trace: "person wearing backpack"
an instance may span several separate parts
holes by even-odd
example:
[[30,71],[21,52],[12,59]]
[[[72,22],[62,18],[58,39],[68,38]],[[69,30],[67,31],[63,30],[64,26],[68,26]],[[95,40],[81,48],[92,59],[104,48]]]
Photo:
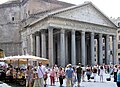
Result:
[[76,69],[77,79],[78,83],[78,87],[80,87],[81,78],[82,70],[81,63],[79,63],[77,68]]
[[72,87],[73,86],[72,82],[72,78],[74,73],[74,71],[71,64],[70,65],[69,63],[68,68],[67,67],[65,71],[66,77],[66,86],[68,87]]

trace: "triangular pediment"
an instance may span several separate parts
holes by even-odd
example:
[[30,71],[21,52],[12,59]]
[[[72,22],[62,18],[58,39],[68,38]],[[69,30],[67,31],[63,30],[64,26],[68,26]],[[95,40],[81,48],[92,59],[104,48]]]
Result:
[[53,13],[52,16],[57,17],[68,19],[80,21],[90,23],[102,25],[112,27],[116,27],[116,25],[107,17],[98,9],[90,2],[90,3],[85,4],[78,6],[71,7],[66,9],[64,9],[60,11]]

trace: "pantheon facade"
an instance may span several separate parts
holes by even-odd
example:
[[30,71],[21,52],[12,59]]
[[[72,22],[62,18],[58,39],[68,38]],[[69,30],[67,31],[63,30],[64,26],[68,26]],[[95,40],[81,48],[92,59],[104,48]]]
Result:
[[[51,66],[55,64],[63,66],[66,66],[66,64],[70,63],[74,65],[80,62],[83,65],[90,65],[101,64],[105,63],[106,64],[110,64],[110,52],[111,52],[110,48],[110,44],[112,44],[112,60],[114,64],[117,62],[116,55],[116,32],[117,28],[115,24],[106,16],[90,2],[88,2],[77,6],[72,6],[64,9],[53,11],[44,15],[43,15],[38,19],[27,25],[22,28],[21,31],[22,49],[26,49],[22,52],[26,51],[27,53],[42,57],[49,59],[50,63],[50,67]],[[95,54],[95,39],[97,42],[97,57],[96,60],[94,56]],[[105,57],[103,60],[103,41],[105,44],[105,48],[104,46],[105,53]],[[112,38],[112,42],[110,42],[110,37]]]

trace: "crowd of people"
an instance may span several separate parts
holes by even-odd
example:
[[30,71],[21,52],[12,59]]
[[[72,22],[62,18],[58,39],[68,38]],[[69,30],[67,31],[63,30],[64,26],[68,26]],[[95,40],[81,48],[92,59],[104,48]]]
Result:
[[[49,76],[50,80],[50,84],[51,86],[55,86],[55,82],[59,82],[60,86],[61,87],[63,86],[63,80],[66,79],[66,85],[67,87],[71,87],[75,84],[77,83],[78,87],[80,87],[80,83],[83,82],[87,81],[89,82],[94,81],[94,82],[98,81],[97,78],[98,75],[100,77],[99,82],[104,82],[104,78],[103,80],[105,73],[108,74],[109,74],[109,78],[107,78],[105,79],[109,81],[111,80],[111,76],[114,76],[114,82],[116,82],[117,86],[120,87],[120,66],[118,65],[102,65],[88,66],[84,67],[79,63],[76,65],[69,64],[64,67],[58,67],[56,64],[51,67],[47,67],[43,65],[42,66],[42,62],[39,62],[39,65],[36,67],[31,66],[33,65],[29,65],[28,64],[27,69],[15,69],[11,66],[7,68],[7,69],[2,76],[5,77],[5,76],[10,78],[8,79],[20,79],[24,78],[25,79],[26,87],[46,87],[47,83],[48,82],[46,82]],[[87,80],[85,79],[87,76]],[[5,80],[3,79],[1,78],[1,80]],[[14,81],[12,80],[11,80],[9,81]]]
[[[43,66],[42,63],[39,63],[39,66],[36,68],[36,72],[34,73],[36,76],[36,77],[35,79],[33,74],[33,76],[34,84],[31,78],[31,80],[28,79],[30,83],[29,83],[29,87],[32,87],[30,84],[34,85],[33,86],[33,87],[37,87],[37,85],[40,85],[40,87],[44,87],[46,85],[46,81],[48,77],[49,74],[50,80],[50,84],[51,86],[55,86],[55,82],[57,81],[58,82],[59,80],[60,87],[62,87],[63,83],[63,80],[66,79],[65,82],[66,80],[66,87],[73,87],[73,85],[77,83],[78,87],[80,87],[80,85],[81,81],[85,82],[86,81],[91,82],[91,80],[92,78],[95,83],[97,80],[97,74],[100,78],[99,80],[101,83],[105,81],[103,80],[105,73],[108,74],[109,74],[109,76],[110,77],[105,79],[111,81],[111,76],[114,76],[114,82],[116,82],[117,86],[120,87],[120,66],[116,65],[102,65],[98,66],[98,65],[93,66],[89,66],[83,67],[80,63],[76,65],[69,64],[65,67],[58,67],[56,64],[50,68]],[[85,78],[87,75],[87,81]],[[44,83],[45,81],[45,85]]]

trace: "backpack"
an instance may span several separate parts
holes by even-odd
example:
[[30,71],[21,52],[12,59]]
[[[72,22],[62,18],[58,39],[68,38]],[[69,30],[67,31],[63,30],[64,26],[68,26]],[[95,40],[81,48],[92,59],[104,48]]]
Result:
[[80,67],[78,67],[76,72],[77,74],[81,74],[82,72],[82,68]]

